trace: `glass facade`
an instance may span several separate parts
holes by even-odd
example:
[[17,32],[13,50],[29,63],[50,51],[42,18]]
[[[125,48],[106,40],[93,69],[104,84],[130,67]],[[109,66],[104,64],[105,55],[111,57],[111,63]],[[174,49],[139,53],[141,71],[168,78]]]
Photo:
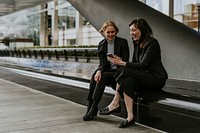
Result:
[[[172,17],[176,20],[196,30],[197,30],[198,26],[198,18],[197,3],[200,2],[199,0],[173,0],[173,4],[174,6],[172,8],[174,12]],[[146,4],[155,9],[167,15],[169,15],[170,3],[169,5],[170,0],[162,0],[164,1],[158,0],[146,0]]]
[[146,0],[146,4],[155,9],[161,12],[162,12],[162,1],[158,0]]
[[76,18],[76,13],[75,9],[71,6],[70,7],[66,7],[62,9],[59,9],[58,12],[58,19],[59,27],[58,25],[59,29],[63,30],[62,29],[64,28],[66,29],[67,27],[67,29],[71,28],[75,28]]
[[174,11],[174,18],[179,21],[192,28],[196,30],[198,29],[198,15],[197,6],[198,0],[175,0],[174,3],[174,7],[176,7]]
[[28,21],[29,21],[26,16],[27,12],[28,11],[22,11],[20,12],[19,12],[12,14],[6,16],[0,17],[0,38],[27,38],[30,34],[27,29],[28,29]]
[[40,33],[40,14],[34,14],[35,12],[40,11],[38,10],[40,9],[38,5],[37,7],[31,8],[27,10],[28,14],[32,14],[33,15],[27,15],[27,20],[28,18],[27,25],[28,25],[27,30],[29,32],[28,37],[29,38],[33,39],[33,42],[34,46],[39,46],[40,42],[40,35],[39,37]]

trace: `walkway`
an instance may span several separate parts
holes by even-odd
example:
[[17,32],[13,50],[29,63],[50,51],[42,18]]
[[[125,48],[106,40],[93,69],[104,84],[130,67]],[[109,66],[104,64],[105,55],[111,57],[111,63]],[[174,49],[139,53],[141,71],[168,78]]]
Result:
[[44,93],[40,91],[23,86],[7,80],[2,79],[0,75],[0,133],[94,133],[92,132],[100,133],[104,133],[108,132],[111,133],[119,133],[123,132],[130,133],[128,132],[147,133],[159,133],[159,131],[137,124],[129,128],[124,129],[120,129],[116,126],[121,120],[121,118],[112,115],[108,116],[99,116],[97,120],[86,122],[82,121],[82,117],[85,111],[85,106],[63,99],[55,96]]

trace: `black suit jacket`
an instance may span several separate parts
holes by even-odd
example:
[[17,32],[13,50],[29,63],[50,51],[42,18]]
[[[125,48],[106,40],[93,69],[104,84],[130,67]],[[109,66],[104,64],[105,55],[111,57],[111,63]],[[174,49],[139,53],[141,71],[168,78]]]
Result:
[[[99,66],[97,70],[101,70],[101,72],[108,71],[111,69],[110,62],[107,61],[107,47],[108,43],[106,39],[103,39],[103,40],[99,42],[98,49],[99,62]],[[126,39],[122,38],[116,36],[114,42],[114,54],[122,58],[123,61],[128,61],[129,59],[129,50],[128,43]],[[117,66],[118,68],[120,67],[118,66]]]
[[126,63],[126,67],[134,69],[136,69],[150,73],[156,77],[156,78],[160,80],[164,80],[168,78],[167,72],[166,71],[161,61],[161,52],[160,47],[158,41],[154,38],[150,38],[145,45],[145,47],[143,49],[139,48],[139,44],[134,44],[133,62],[128,62]]

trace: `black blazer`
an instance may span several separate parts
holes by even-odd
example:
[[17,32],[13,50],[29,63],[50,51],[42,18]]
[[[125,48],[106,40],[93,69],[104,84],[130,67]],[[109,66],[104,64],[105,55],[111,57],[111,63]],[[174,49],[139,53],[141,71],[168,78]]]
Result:
[[[107,61],[107,47],[108,43],[106,39],[103,39],[103,40],[99,42],[98,48],[99,64],[98,69],[96,70],[101,70],[101,72],[108,71],[111,69],[110,62]],[[122,38],[116,36],[114,42],[114,54],[122,58],[123,61],[128,61],[129,59],[129,50],[128,43],[126,39]],[[116,67],[119,68],[119,66]]]
[[134,44],[133,62],[128,62],[126,63],[126,67],[134,69],[136,69],[150,73],[156,77],[156,78],[160,80],[164,80],[168,78],[167,72],[166,71],[161,61],[161,52],[160,47],[158,41],[154,38],[150,38],[145,45],[145,47],[143,49],[139,48],[139,44]]

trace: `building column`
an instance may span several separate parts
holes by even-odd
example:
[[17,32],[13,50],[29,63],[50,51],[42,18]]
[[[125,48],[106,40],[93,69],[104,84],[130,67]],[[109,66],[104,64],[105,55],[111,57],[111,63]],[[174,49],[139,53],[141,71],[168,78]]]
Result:
[[[47,28],[48,24],[48,20],[47,11],[44,11],[45,12],[41,12],[40,15],[40,46],[47,46],[48,44],[48,38],[47,33],[48,29]],[[46,10],[46,8],[47,4],[42,4],[40,7],[42,8],[39,10],[43,11],[42,10]]]
[[52,30],[52,34],[51,32],[52,36],[52,46],[58,46],[58,9],[57,11],[58,0],[54,0],[53,4],[53,8],[52,11],[53,9],[52,18],[52,29],[51,27]]
[[82,44],[83,42],[83,19],[79,12],[77,10],[76,13],[76,20],[75,18],[76,22],[75,26],[76,28],[76,45],[84,45]]
[[174,0],[169,0],[169,16],[172,18],[174,18]]

